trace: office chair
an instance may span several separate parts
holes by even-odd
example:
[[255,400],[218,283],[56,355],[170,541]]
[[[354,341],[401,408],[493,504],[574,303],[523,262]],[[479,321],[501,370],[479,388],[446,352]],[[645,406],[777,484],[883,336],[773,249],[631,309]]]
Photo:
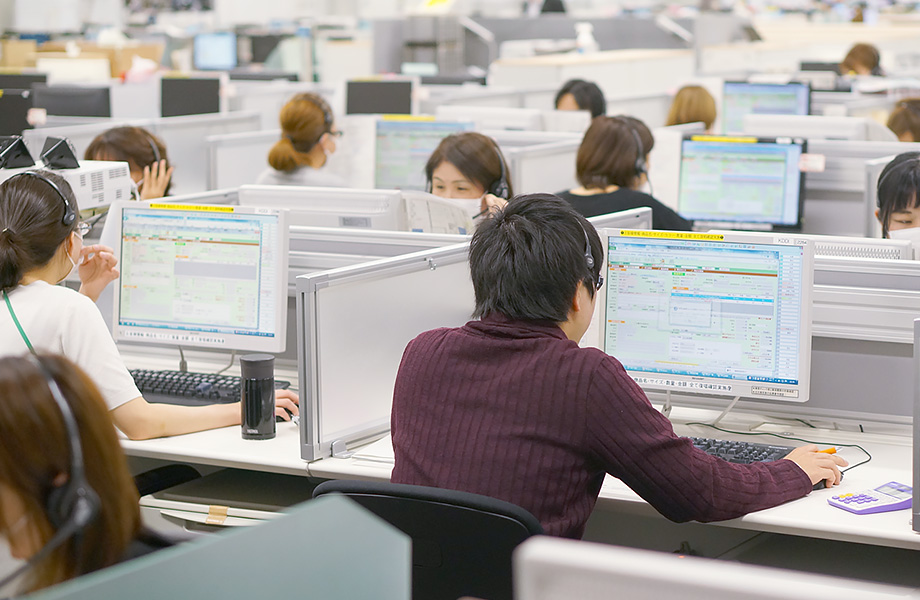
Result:
[[525,510],[513,504],[477,494],[419,486],[378,482],[331,480],[321,484],[313,491],[314,498],[330,493],[344,494],[411,537],[413,558],[412,583],[412,600],[455,600],[463,595],[492,600],[512,600],[511,569],[511,555],[515,547],[530,536],[543,533],[542,527],[535,517]]

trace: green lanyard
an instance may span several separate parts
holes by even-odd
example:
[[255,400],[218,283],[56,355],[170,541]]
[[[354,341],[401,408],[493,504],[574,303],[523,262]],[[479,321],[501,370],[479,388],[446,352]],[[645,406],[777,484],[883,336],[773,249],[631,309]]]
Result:
[[6,291],[3,291],[3,296],[10,314],[23,340],[32,354],[36,353],[29,339],[23,329],[13,309],[8,295]]

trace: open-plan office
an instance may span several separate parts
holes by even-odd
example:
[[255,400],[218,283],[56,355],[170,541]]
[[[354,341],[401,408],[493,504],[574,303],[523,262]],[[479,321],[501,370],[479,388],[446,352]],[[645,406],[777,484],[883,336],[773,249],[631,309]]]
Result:
[[[135,472],[175,462],[193,465],[204,477],[141,499],[142,513],[152,526],[190,536],[275,520],[279,511],[308,498],[323,479],[389,480],[394,461],[388,430],[396,371],[406,343],[424,330],[465,324],[474,308],[467,256],[473,221],[465,210],[429,196],[424,169],[428,157],[443,137],[460,131],[483,131],[500,147],[516,194],[576,189],[575,160],[590,114],[554,110],[555,91],[573,77],[596,81],[605,94],[608,114],[638,116],[655,134],[647,172],[654,197],[696,223],[695,231],[674,239],[654,232],[648,207],[591,218],[609,253],[602,273],[607,281],[582,344],[617,355],[681,436],[788,446],[812,443],[834,450],[850,463],[839,486],[729,521],[678,524],[668,521],[618,478],[606,477],[584,540],[903,586],[891,594],[920,589],[920,528],[911,523],[919,508],[881,512],[840,509],[838,499],[893,483],[918,487],[914,409],[920,401],[920,367],[915,350],[920,328],[920,249],[907,240],[883,239],[875,214],[879,172],[896,154],[920,150],[920,143],[902,142],[883,123],[902,99],[920,94],[920,29],[903,16],[870,9],[872,23],[830,22],[839,16],[804,10],[773,17],[631,7],[614,18],[590,1],[570,0],[568,15],[520,16],[520,2],[454,2],[441,14],[393,0],[375,6],[310,8],[310,14],[287,14],[288,4],[272,1],[258,18],[230,2],[199,13],[147,3],[152,26],[127,9],[117,25],[135,39],[115,50],[73,38],[65,51],[57,29],[37,37],[20,1],[0,19],[12,33],[0,58],[0,134],[22,135],[25,149],[37,159],[51,137],[68,139],[78,159],[97,135],[117,125],[140,125],[164,141],[175,169],[171,198],[151,203],[117,202],[74,185],[94,238],[116,249],[122,276],[97,301],[129,370],[174,370],[182,359],[191,372],[240,374],[237,351],[275,354],[275,375],[300,393],[300,421],[277,423],[273,439],[244,440],[239,426],[149,440],[121,440]],[[276,116],[289,98],[308,91],[327,99],[342,135],[325,168],[346,180],[348,188],[328,189],[255,185],[280,134]],[[713,249],[709,271],[775,271],[776,288],[745,279],[746,300],[726,278],[712,277],[699,297],[655,297],[632,280],[658,276],[636,266],[651,255],[664,262],[681,243],[684,251]],[[151,284],[150,273],[164,233],[178,229],[227,238],[220,251],[175,266],[176,282]],[[686,83],[709,89],[720,110],[709,132],[702,123],[665,125],[671,98]],[[873,42],[889,76],[853,78],[804,68],[809,61],[835,67],[854,42]],[[367,566],[367,578],[385,577],[369,552],[345,563],[356,528],[343,525],[342,560],[314,565],[325,591]],[[313,517],[305,512],[290,527],[303,532],[360,518],[325,499]],[[253,280],[234,289],[242,301],[222,303],[211,279],[221,261]],[[672,361],[693,356],[702,372],[654,371],[643,352],[669,353]],[[633,329],[615,327],[632,317],[660,337],[617,348],[616,339],[639,339]],[[396,547],[391,570],[409,568],[398,560],[405,541],[373,530],[374,548]],[[751,369],[743,390],[711,372],[726,364]],[[742,245],[768,244],[777,264],[731,255]],[[768,331],[762,318],[765,303],[796,314]],[[249,544],[279,538],[279,547],[299,551],[277,526]],[[758,352],[795,373],[756,371]],[[595,51],[575,29],[582,22],[593,23]],[[717,343],[707,336],[715,323],[732,323]],[[782,266],[792,248],[803,249],[797,268]],[[95,90],[74,113],[74,89]],[[520,600],[550,598],[515,584]],[[164,320],[155,302],[183,305]],[[397,576],[386,598],[409,594]],[[163,573],[181,574],[177,560],[162,562]],[[143,71],[147,62],[187,72]],[[188,326],[203,319],[219,323],[210,330]],[[651,316],[636,308],[643,301],[655,306]],[[240,322],[259,335],[239,335]]]

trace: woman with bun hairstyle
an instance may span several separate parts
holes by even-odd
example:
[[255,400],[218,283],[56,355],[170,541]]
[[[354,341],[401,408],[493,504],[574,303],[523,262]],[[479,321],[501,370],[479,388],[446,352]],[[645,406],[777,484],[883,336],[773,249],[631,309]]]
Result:
[[[79,219],[79,210],[73,192],[65,179],[49,170],[20,172],[0,184],[0,357],[22,354],[31,351],[65,355],[86,372],[100,390],[116,426],[131,439],[153,438],[241,424],[241,411],[239,403],[192,407],[149,403],[143,398],[120,356],[105,322],[93,301],[107,284],[119,276],[111,249],[100,246],[83,247],[82,236],[88,228]],[[289,412],[298,414],[296,395],[286,390],[276,392],[276,414],[290,420]],[[58,284],[78,265],[83,286],[80,293]]]
[[280,111],[281,138],[270,150],[268,160],[270,167],[260,175],[256,183],[264,185],[281,185],[343,187],[347,184],[340,176],[322,170],[330,154],[336,151],[336,138],[343,134],[335,128],[333,113],[327,102],[317,94],[304,93],[294,96]]
[[[138,492],[122,451],[106,405],[95,385],[83,371],[61,355],[25,355],[0,358],[0,440],[0,537],[5,538],[12,557],[32,562],[22,570],[0,575],[0,596],[5,597],[14,582],[19,592],[32,592],[170,545],[168,541],[142,529],[138,501]],[[75,464],[71,454],[76,447],[82,457]]]
[[171,184],[171,178],[174,168],[170,165],[165,144],[157,137],[142,127],[124,126],[110,129],[98,135],[87,148],[84,154],[84,160],[119,161],[128,163],[132,179],[137,186],[141,200],[151,200],[169,195]]

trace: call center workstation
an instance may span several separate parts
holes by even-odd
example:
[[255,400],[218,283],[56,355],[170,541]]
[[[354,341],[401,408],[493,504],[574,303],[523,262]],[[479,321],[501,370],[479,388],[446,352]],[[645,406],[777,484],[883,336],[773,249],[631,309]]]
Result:
[[[914,418],[920,398],[920,241],[905,235],[884,236],[876,215],[880,174],[896,155],[920,149],[887,127],[888,116],[919,91],[917,44],[920,29],[899,13],[869,7],[870,18],[856,24],[842,6],[823,14],[811,5],[743,17],[688,4],[639,8],[624,2],[617,17],[592,0],[567,1],[568,14],[529,15],[519,2],[393,2],[376,4],[371,16],[354,7],[318,7],[303,15],[284,2],[268,2],[263,13],[217,4],[184,10],[168,2],[111,9],[114,21],[53,25],[37,23],[17,4],[6,17],[0,75],[0,181],[29,168],[49,167],[70,182],[90,231],[86,240],[113,247],[120,273],[96,301],[128,369],[147,401],[196,406],[240,400],[240,355],[272,355],[275,387],[298,393],[300,417],[274,423],[271,439],[246,439],[240,425],[151,440],[120,439],[134,473],[177,463],[191,465],[199,476],[140,498],[145,524],[191,542],[160,553],[185,551],[206,570],[223,539],[244,541],[243,526],[266,527],[311,495],[322,480],[389,481],[395,458],[389,430],[396,374],[407,343],[424,331],[469,322],[475,305],[469,265],[470,236],[488,215],[476,200],[437,196],[426,165],[446,137],[475,133],[487,136],[489,161],[497,155],[503,187],[487,180],[482,190],[522,194],[579,191],[582,141],[593,120],[587,106],[564,112],[555,95],[571,78],[597,82],[608,115],[639,118],[655,140],[647,152],[630,137],[624,145],[643,191],[690,223],[689,231],[653,230],[653,204],[590,217],[605,250],[593,318],[579,344],[615,356],[677,433],[708,454],[743,463],[779,460],[796,447],[812,443],[847,460],[840,485],[728,521],[671,523],[621,480],[607,475],[578,549],[523,546],[514,558],[515,599],[572,597],[572,580],[626,579],[621,567],[651,551],[718,559],[704,586],[713,598],[738,597],[723,585],[756,566],[819,590],[850,589],[910,596],[919,593],[920,511],[920,430]],[[282,115],[291,98],[306,95],[322,99],[321,123],[331,139],[319,170],[342,185],[266,185],[270,152],[285,138],[301,151]],[[123,125],[146,129],[150,147],[162,140],[174,171],[168,196],[148,199],[121,160],[82,160],[98,135]],[[680,87],[704,88],[718,107],[714,122],[672,122],[668,110]],[[886,76],[812,70],[838,64],[856,41],[877,47]],[[83,579],[127,590],[156,565],[157,554]],[[381,569],[334,563],[320,572],[334,590],[336,578],[381,578]],[[373,548],[403,544],[375,530]],[[338,505],[317,503],[317,514],[338,518]],[[645,588],[668,590],[668,578],[650,576]],[[404,582],[391,584],[392,597],[409,597]],[[329,550],[345,564],[349,549],[337,544]],[[280,549],[295,544],[274,527]],[[613,544],[628,555],[604,559]],[[64,584],[56,597],[80,597]],[[303,528],[323,521],[302,513]]]

